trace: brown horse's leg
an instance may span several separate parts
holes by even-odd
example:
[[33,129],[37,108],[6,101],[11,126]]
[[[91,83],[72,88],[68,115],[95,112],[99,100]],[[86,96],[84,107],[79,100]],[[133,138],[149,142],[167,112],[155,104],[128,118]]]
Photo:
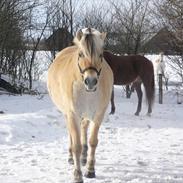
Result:
[[111,110],[110,114],[114,114],[115,113],[115,109],[114,98],[114,85],[113,88],[111,96]]
[[152,91],[152,90],[148,84],[148,86],[146,90],[147,99],[148,105],[148,110],[147,115],[150,116],[152,112],[152,101],[153,103],[152,98],[152,93],[151,95]]
[[137,109],[135,113],[135,115],[137,115],[138,116],[141,110],[142,102],[142,97],[143,95],[141,87],[141,83],[140,82],[136,82],[138,83],[135,83],[135,87],[134,87],[137,93],[138,100],[138,104]]
[[128,85],[126,85],[126,98],[130,98],[131,97],[131,93],[130,86]]
[[150,116],[151,116],[152,111],[152,107],[150,103],[148,106],[148,111],[147,115]]
[[74,183],[83,183],[82,173],[81,170],[80,163],[81,149],[80,132],[80,124],[77,119],[75,115],[72,113],[67,116],[67,125],[69,132],[71,136],[72,144],[72,153],[74,161]]
[[89,125],[89,121],[87,120],[83,120],[81,123],[81,139],[82,149],[81,158],[81,162],[83,166],[86,164],[87,160],[87,152],[88,148],[87,141],[87,130]]

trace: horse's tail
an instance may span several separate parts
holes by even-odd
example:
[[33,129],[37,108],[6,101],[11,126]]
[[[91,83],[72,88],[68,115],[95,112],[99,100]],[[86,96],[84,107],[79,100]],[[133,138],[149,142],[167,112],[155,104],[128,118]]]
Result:
[[[148,102],[149,100],[152,106],[154,104],[155,94],[155,82],[154,73],[153,73],[151,81],[151,90],[149,96],[147,96]],[[153,72],[154,72],[154,71],[153,70]]]
[[150,75],[146,75],[146,77],[141,78],[145,89],[146,95],[146,99],[149,106],[152,106],[154,104],[155,94],[155,82],[154,73],[154,69],[152,65],[152,71],[148,73]]

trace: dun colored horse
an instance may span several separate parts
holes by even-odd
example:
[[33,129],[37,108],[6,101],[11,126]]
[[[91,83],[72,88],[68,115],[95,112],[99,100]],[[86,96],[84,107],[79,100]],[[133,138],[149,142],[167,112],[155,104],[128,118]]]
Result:
[[[152,111],[152,106],[154,99],[155,86],[154,85],[154,70],[152,62],[143,56],[139,55],[121,56],[117,56],[107,51],[104,51],[103,55],[105,59],[110,66],[113,72],[114,76],[114,85],[125,85],[129,84],[133,82],[132,87],[136,90],[138,98],[138,104],[137,109],[135,113],[135,115],[139,115],[139,114],[141,110],[142,101],[142,97],[143,93],[142,94],[141,84],[143,83],[146,92],[146,96],[148,105],[148,115],[150,115]],[[111,96],[111,113],[112,115],[115,111],[114,96],[114,89]]]
[[[86,28],[78,31],[74,40],[75,46],[68,47],[59,53],[50,67],[48,73],[48,87],[49,93],[53,101],[60,111],[64,114],[70,139],[69,156],[69,163],[74,163],[74,183],[82,183],[83,179],[80,164],[80,160],[83,165],[87,164],[87,168],[85,176],[89,178],[95,178],[95,152],[98,141],[98,132],[101,124],[111,96],[113,83],[113,74],[110,67],[103,58],[103,47],[106,34],[90,28]],[[88,146],[87,143],[87,129],[90,123],[89,152],[87,153]]]

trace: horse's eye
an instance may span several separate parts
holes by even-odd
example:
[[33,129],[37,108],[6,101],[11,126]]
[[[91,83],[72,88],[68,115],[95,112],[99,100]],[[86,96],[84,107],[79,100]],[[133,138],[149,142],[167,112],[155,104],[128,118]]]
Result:
[[79,55],[79,57],[83,58],[84,56],[83,52],[80,52]]

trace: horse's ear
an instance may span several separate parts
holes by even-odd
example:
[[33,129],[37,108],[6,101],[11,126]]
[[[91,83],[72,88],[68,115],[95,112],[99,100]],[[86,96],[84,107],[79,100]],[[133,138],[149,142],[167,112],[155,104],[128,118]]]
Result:
[[83,33],[81,29],[78,31],[77,30],[76,36],[79,42],[81,40]]
[[102,32],[100,36],[102,40],[105,40],[107,33],[106,32]]

